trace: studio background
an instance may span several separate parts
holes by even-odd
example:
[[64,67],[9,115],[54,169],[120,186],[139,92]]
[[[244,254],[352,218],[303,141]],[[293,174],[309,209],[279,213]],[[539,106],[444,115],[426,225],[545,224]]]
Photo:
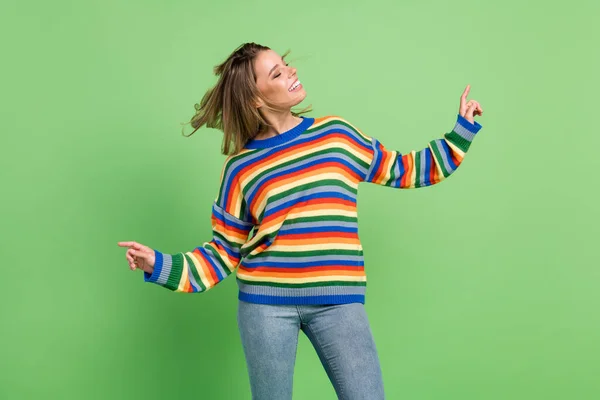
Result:
[[[220,153],[222,132],[204,127],[189,138],[181,136],[181,123],[189,121],[200,98],[217,81],[211,70],[242,43],[254,41],[289,55],[308,94],[301,106],[313,104],[311,116],[340,115],[389,148],[405,153],[420,149],[453,128],[463,87],[472,84],[470,98],[479,101],[485,114],[475,119],[483,125],[459,170],[438,185],[415,190],[401,190],[365,183],[359,186],[358,215],[368,280],[366,306],[380,357],[387,398],[416,400],[593,399],[600,398],[600,301],[598,260],[598,119],[600,7],[596,1],[546,2],[441,0],[419,1],[154,1],[20,2],[4,1],[0,15],[2,44],[0,124],[1,140],[2,221],[0,298],[0,398],[155,399],[179,398],[250,399],[250,388],[236,321],[237,289],[234,275],[203,294],[177,294],[143,281],[141,272],[130,271],[118,241],[134,240],[167,253],[186,252],[211,240],[210,214],[225,156]],[[295,369],[294,399],[335,399],[335,392],[308,339],[301,332]]]

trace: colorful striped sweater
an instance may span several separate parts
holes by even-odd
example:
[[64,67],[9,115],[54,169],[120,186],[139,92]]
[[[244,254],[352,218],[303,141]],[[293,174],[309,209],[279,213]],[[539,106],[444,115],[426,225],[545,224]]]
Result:
[[168,254],[155,250],[155,266],[152,274],[144,273],[144,281],[158,284],[172,291],[192,293],[207,291],[236,271],[239,301],[268,304],[332,304],[365,302],[366,281],[363,252],[358,233],[357,206],[357,190],[360,182],[368,182],[395,188],[420,188],[439,183],[458,168],[481,125],[469,122],[459,115],[454,128],[442,138],[430,141],[426,148],[404,154],[386,148],[376,139],[366,135],[344,119],[334,116],[315,118],[303,117],[299,125],[274,137],[249,141],[239,153],[227,157],[221,172],[220,189],[212,207],[213,239],[187,252]]

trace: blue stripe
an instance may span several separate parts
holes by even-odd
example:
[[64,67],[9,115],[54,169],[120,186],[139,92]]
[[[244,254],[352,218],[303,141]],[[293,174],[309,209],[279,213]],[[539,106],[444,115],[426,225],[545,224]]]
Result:
[[[206,260],[212,265],[214,270],[218,277],[218,281],[224,280],[220,270],[215,263],[213,259],[214,255],[204,248],[200,247],[198,248],[205,257]],[[218,283],[217,281],[215,284]]]
[[458,114],[457,117],[457,122],[462,126],[469,131],[473,133],[477,133],[482,127],[477,121],[474,121],[474,123],[469,122],[467,119]]
[[432,157],[432,153],[430,148],[426,148],[424,149],[425,153],[425,165],[424,182],[424,186],[428,186],[432,185],[431,179]]
[[154,268],[152,274],[150,274],[144,271],[144,281],[147,282],[151,282],[156,283],[157,279],[161,276],[160,275],[162,269],[163,261],[162,253],[156,250],[154,250],[155,256],[155,263]]
[[217,219],[224,222],[225,226],[229,226],[234,227],[243,231],[249,231],[251,227],[247,225],[242,225],[237,222],[234,220],[228,215],[221,211],[220,207],[214,203],[213,208],[213,212]]
[[449,164],[451,168],[448,172],[448,174],[450,174],[456,170],[457,166],[454,162],[451,156],[451,152],[450,148],[448,144],[445,140],[440,140],[440,144],[447,157],[448,163]]
[[253,303],[268,304],[342,304],[358,302],[359,303],[365,303],[365,295],[354,294],[340,295],[307,296],[292,296],[288,297],[284,296],[271,296],[251,294],[239,291],[238,298],[240,300]]
[[[358,146],[363,148],[367,151],[371,149],[371,143],[365,144],[365,139],[353,130],[353,129],[346,126],[342,125],[342,131],[340,132],[339,126],[336,128],[331,128],[326,130],[321,134],[316,135],[312,136],[312,139],[319,138],[332,133],[347,133],[347,137]],[[340,120],[339,124],[341,125],[342,123]]]
[[[307,166],[312,166],[316,164],[309,159],[303,161],[299,164],[293,167],[287,167],[283,169],[274,170],[267,174],[265,174],[255,183],[251,186],[259,187],[263,186],[265,182],[277,179],[277,178],[307,169]],[[360,171],[356,170],[347,160],[342,158],[333,156],[320,159],[316,162],[319,164],[332,161],[343,165],[360,175]],[[247,203],[252,204],[257,193],[257,191],[255,191],[247,196]]]
[[292,128],[273,137],[265,139],[252,139],[246,143],[245,147],[249,149],[265,148],[266,147],[277,146],[291,140],[305,131],[311,126],[313,126],[314,118],[307,117],[301,116],[302,120],[299,124]]
[[220,239],[214,236],[213,241],[214,243],[220,245],[230,257],[235,258],[239,258],[239,253],[238,251],[234,251],[228,248],[226,245],[229,242],[224,242]]
[[382,160],[382,155],[380,150],[380,146],[381,144],[377,139],[373,139],[374,141],[373,152],[374,150],[374,156],[372,161],[371,164],[370,172],[365,180],[369,182],[372,182],[375,174],[377,170],[378,170]]
[[197,283],[194,283],[195,279],[195,278],[191,272],[192,271],[188,271],[188,278],[192,289],[192,293],[195,293],[199,291],[199,286],[198,288]]
[[340,159],[338,159],[339,162],[350,170],[357,174],[359,177],[362,176],[362,171],[357,169],[353,163],[348,159],[347,158]]
[[284,234],[301,234],[305,233],[328,232],[338,232],[357,233],[359,228],[355,227],[333,226],[322,226],[320,227],[293,228],[282,227],[279,231],[281,237],[286,235]]
[[[274,148],[261,150],[257,153],[247,156],[247,161],[236,160],[234,163],[236,166],[225,172],[224,180],[227,180],[227,174],[229,174],[230,180],[234,177],[240,174],[243,169],[253,166],[256,163],[284,149],[289,146],[285,145]],[[294,146],[309,143],[318,140],[332,133],[346,133],[348,138],[349,138],[359,146],[367,150],[372,150],[371,146],[356,138],[354,132],[347,130],[351,128],[344,127],[341,129],[339,127],[325,130],[318,134],[305,135],[308,137],[297,140],[291,141],[288,143]],[[228,199],[230,182],[224,182],[224,199]],[[247,204],[251,204],[250,199]]]
[[282,210],[306,200],[316,199],[323,198],[337,198],[352,201],[350,202],[356,203],[356,198],[346,195],[342,193],[334,192],[322,192],[320,193],[313,193],[298,197],[296,197],[276,207],[274,207],[265,212],[263,218],[278,212]]
[[394,160],[395,166],[399,172],[399,174],[395,179],[395,185],[393,185],[397,188],[400,188],[401,186],[402,179],[405,174],[405,170],[403,162],[403,156],[402,154],[398,152],[397,155],[395,162]]

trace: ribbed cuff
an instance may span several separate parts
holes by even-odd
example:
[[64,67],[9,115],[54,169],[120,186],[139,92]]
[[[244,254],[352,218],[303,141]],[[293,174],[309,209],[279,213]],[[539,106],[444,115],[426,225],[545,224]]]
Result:
[[164,257],[162,253],[156,250],[154,250],[155,256],[155,261],[154,268],[152,274],[145,272],[144,273],[144,281],[146,282],[157,283],[157,281],[160,276],[162,270]]
[[463,117],[459,114],[456,115],[458,116],[457,123],[459,124],[464,128],[470,132],[474,134],[475,134],[483,127],[476,121],[474,121],[474,123],[469,122],[466,118]]
[[468,151],[477,132],[481,129],[481,125],[476,122],[472,124],[459,114],[457,116],[457,121],[451,133],[445,136],[456,145],[464,152]]

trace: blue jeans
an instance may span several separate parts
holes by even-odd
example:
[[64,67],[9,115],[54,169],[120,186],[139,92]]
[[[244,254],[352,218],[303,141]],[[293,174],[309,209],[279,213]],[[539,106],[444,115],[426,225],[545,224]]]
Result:
[[364,306],[360,303],[325,305],[277,305],[249,303],[239,300],[238,306],[237,319],[248,370],[253,400],[292,400],[293,374],[299,333],[300,329],[306,334],[315,349],[339,399],[348,400],[368,399],[373,400],[384,399],[382,375],[376,348]]

